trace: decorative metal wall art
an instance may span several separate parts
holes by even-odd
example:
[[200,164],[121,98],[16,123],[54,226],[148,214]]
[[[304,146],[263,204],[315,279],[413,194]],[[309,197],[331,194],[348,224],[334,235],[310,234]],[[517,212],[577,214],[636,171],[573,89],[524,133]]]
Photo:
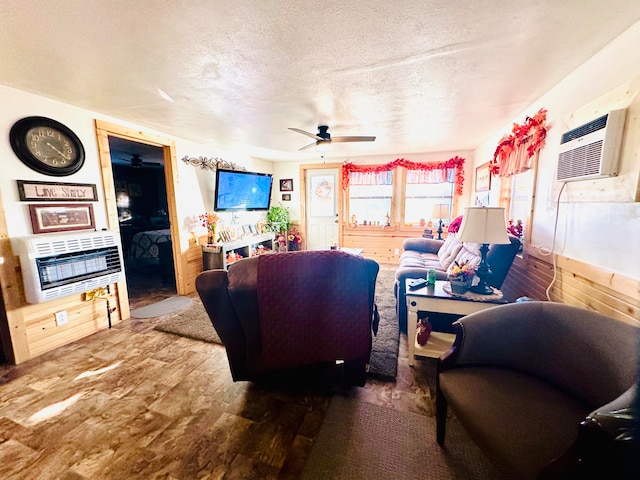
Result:
[[219,168],[222,169],[242,171],[246,171],[246,167],[238,165],[232,162],[224,161],[226,160],[216,157],[212,158],[202,157],[190,157],[186,156],[181,159],[185,163],[194,166],[199,166],[201,169],[214,171]]

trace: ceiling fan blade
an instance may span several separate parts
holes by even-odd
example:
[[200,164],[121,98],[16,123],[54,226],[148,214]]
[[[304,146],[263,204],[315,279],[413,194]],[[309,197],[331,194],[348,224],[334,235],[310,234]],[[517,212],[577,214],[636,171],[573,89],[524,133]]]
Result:
[[356,142],[375,141],[376,137],[374,136],[333,136],[331,139],[332,142]]
[[313,143],[306,145],[299,149],[299,151],[308,149],[312,147],[316,146],[317,142],[313,142]]
[[[320,141],[324,140],[323,138],[316,135],[297,128],[293,128],[289,127],[288,129],[296,132],[310,137],[315,139],[316,140],[320,140]],[[306,147],[304,148],[309,148],[307,147]]]

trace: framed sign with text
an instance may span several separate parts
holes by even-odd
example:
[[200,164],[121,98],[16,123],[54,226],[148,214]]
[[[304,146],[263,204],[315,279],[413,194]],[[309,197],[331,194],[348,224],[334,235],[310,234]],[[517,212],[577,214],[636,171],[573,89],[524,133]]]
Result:
[[97,195],[96,184],[87,184],[52,182],[34,181],[16,180],[17,183],[20,201],[67,201],[79,202],[86,201],[93,202],[98,200]]

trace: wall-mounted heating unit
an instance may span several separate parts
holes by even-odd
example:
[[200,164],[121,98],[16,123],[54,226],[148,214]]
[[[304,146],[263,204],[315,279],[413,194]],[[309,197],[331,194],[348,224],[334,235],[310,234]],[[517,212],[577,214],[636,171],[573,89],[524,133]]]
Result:
[[626,109],[611,111],[596,119],[562,134],[556,180],[561,181],[572,181],[585,180],[609,176],[614,176],[618,174],[618,164],[621,142],[624,126]]
[[21,266],[26,300],[30,303],[38,303],[106,286],[119,281],[123,274],[123,261],[119,235],[114,231],[97,231],[43,234],[16,238],[16,246]]

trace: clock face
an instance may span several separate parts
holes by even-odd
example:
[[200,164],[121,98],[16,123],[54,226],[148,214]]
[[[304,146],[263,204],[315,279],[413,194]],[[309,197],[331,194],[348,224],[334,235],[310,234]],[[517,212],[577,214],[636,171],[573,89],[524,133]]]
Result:
[[65,176],[74,173],[80,169],[84,162],[84,149],[79,139],[69,128],[54,120],[43,117],[28,117],[16,122],[10,131],[10,138],[12,148],[21,161],[31,168],[41,173],[56,176]]

